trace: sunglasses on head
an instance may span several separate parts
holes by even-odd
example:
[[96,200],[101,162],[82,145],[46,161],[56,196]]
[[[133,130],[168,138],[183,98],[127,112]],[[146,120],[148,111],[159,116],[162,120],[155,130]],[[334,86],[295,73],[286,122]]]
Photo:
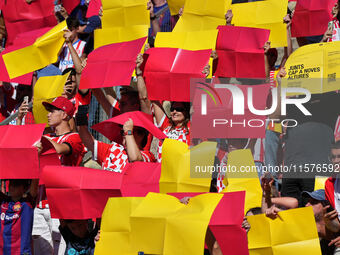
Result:
[[170,109],[171,113],[172,112],[176,110],[176,112],[183,112],[186,110],[182,107],[173,107],[173,105]]

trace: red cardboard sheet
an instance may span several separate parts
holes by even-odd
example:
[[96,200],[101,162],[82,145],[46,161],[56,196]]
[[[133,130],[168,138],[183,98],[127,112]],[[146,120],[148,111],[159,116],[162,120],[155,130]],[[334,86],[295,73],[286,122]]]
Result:
[[123,125],[130,117],[133,120],[134,126],[142,127],[146,129],[150,133],[154,136],[159,139],[165,139],[166,135],[158,128],[154,124],[152,121],[152,116],[139,111],[134,111],[132,112],[127,112],[125,113],[104,121],[93,126],[92,125],[92,129],[96,130],[112,141],[120,141],[121,139],[120,130],[123,128],[119,125]]
[[14,79],[10,79],[5,65],[2,56],[3,55],[12,51],[14,51],[28,46],[34,43],[36,39],[40,36],[44,34],[49,30],[51,29],[50,27],[47,27],[43,28],[27,32],[20,34],[17,35],[16,39],[12,45],[7,47],[6,48],[1,54],[0,52],[0,81],[7,82],[13,82],[26,85],[31,85],[33,72],[19,77],[18,77]]
[[99,15],[99,11],[102,6],[101,0],[91,0],[88,7],[86,15],[86,18],[89,18],[93,16],[97,16]]
[[80,0],[62,0],[62,5],[66,10],[68,14],[72,14],[71,13],[75,7],[76,7],[80,4]]
[[5,22],[7,34],[8,35],[7,39],[6,46],[8,46],[14,43],[14,40],[18,34],[42,28],[47,27],[52,27],[56,25],[57,21],[54,15],[54,6],[53,1],[40,0],[36,0],[29,4],[22,0],[9,0],[4,3],[3,10],[3,15]]
[[37,124],[33,125],[28,125],[16,126],[10,125],[4,126],[0,126],[0,179],[32,179],[39,178],[39,161],[37,148],[34,147],[34,144],[39,141],[43,133],[45,126],[44,124]]
[[132,41],[112,44],[100,47],[89,54],[86,66],[82,73],[80,84],[80,89],[93,88],[111,87],[113,86],[130,85],[132,74],[136,64],[136,59],[142,48],[145,42],[146,37]]
[[[245,230],[240,226],[242,226],[244,210],[245,192],[241,191],[242,192],[236,192],[224,193],[222,198],[215,210],[210,220],[209,227],[217,241],[221,249],[223,254],[238,255],[248,255],[248,248],[247,236]],[[203,193],[172,193],[168,195],[176,196],[179,200],[184,197],[194,197]]]
[[42,176],[42,180],[46,187],[46,192],[50,207],[51,215],[54,218],[71,219],[79,219],[100,218],[107,201],[108,197],[135,196],[133,197],[144,196],[149,192],[159,192],[159,183],[161,163],[151,163],[137,162],[129,165],[124,168],[122,173],[114,173],[109,171],[79,167],[47,166],[43,169]]
[[192,51],[172,48],[152,48],[147,51],[149,56],[145,65],[144,74],[146,84],[149,98],[151,100],[159,100],[182,101],[190,102],[190,78],[203,78],[206,76],[202,72],[204,68],[209,62],[211,50]]
[[328,27],[328,22],[332,20],[332,16],[331,14],[332,8],[337,1],[335,0],[298,0],[297,3],[292,21],[292,27],[291,29],[292,37],[301,37],[322,35],[325,33]]
[[218,55],[216,71],[215,71],[214,75],[220,77],[254,78],[266,78],[265,68],[264,51],[263,47],[269,38],[270,30],[243,27],[225,26],[218,26],[219,32],[217,39],[216,51]]

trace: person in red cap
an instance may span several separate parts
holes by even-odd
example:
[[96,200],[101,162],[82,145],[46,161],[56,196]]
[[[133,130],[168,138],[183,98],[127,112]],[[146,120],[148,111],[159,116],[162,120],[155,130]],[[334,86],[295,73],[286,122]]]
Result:
[[49,139],[54,147],[56,151],[59,155],[62,165],[69,166],[79,166],[86,151],[78,133],[72,132],[69,125],[69,121],[73,116],[75,111],[75,107],[67,98],[63,97],[57,97],[52,103],[46,102],[42,103],[48,112],[48,122],[49,126],[53,128],[55,132],[54,134],[49,134],[45,137]]
[[[52,103],[46,102],[42,103],[48,112],[48,123],[50,127],[54,129],[54,133],[44,135],[51,142],[59,156],[62,165],[69,166],[79,166],[86,151],[78,133],[72,132],[68,121],[73,117],[75,110],[75,106],[65,97],[57,97]],[[53,249],[56,253],[58,249],[62,250],[62,242],[58,233],[59,220],[51,219],[48,202],[46,198],[46,194],[44,186],[39,186],[38,202],[34,212],[34,221],[32,234],[33,238],[33,243],[35,254],[53,254]]]

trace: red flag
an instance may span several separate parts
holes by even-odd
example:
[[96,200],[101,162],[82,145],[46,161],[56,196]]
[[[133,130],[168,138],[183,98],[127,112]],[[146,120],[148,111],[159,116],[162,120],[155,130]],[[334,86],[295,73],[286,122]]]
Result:
[[225,26],[218,26],[219,32],[217,39],[216,51],[218,55],[216,71],[214,74],[215,76],[224,77],[251,78],[266,78],[265,68],[264,51],[263,47],[269,38],[270,30],[243,27]]
[[80,89],[109,87],[113,86],[130,85],[131,80],[131,76],[135,67],[137,55],[141,50],[145,42],[146,37],[132,41],[112,44],[100,47],[89,54],[86,66],[82,73],[80,84]]
[[16,126],[10,125],[4,126],[0,126],[0,131],[1,135],[0,140],[0,179],[34,179],[39,178],[39,167],[38,152],[34,145],[35,143],[39,142],[44,130],[45,126],[44,124],[36,124],[34,125],[28,125]]
[[101,0],[91,0],[88,7],[86,15],[86,18],[89,18],[93,16],[97,16],[99,15],[99,11],[102,6]]
[[[191,91],[194,91],[192,99],[194,112],[192,116],[191,129],[191,137],[194,138],[254,138],[264,138],[266,125],[266,116],[256,115],[250,111],[248,99],[248,91],[252,90],[252,105],[255,110],[262,111],[266,109],[267,98],[269,93],[270,88],[270,84],[246,86],[248,85],[220,84],[208,84],[201,82],[194,83],[193,81]],[[202,99],[205,95],[206,99],[206,114],[202,113],[202,108],[204,104]],[[237,90],[233,98],[230,89]],[[220,86],[230,86],[229,88],[219,87]],[[239,112],[242,108],[243,112]]]
[[132,164],[128,164],[126,168],[124,168],[122,173],[114,173],[109,171],[79,167],[47,166],[43,169],[42,176],[43,182],[45,183],[47,196],[49,203],[52,217],[66,219],[79,219],[100,218],[107,201],[108,197],[135,196],[144,196],[149,192],[159,192],[158,186],[160,175],[160,163],[149,163],[137,162]]
[[53,1],[39,0],[32,1],[32,3],[28,4],[23,0],[10,0],[5,3],[2,10],[6,28],[7,34],[7,46],[13,44],[15,39],[18,34],[42,28],[47,27],[52,27],[56,25],[57,21],[54,15],[54,8]]
[[50,27],[47,27],[27,32],[20,34],[17,35],[16,40],[15,40],[13,45],[6,47],[6,49],[1,53],[0,54],[0,81],[7,82],[13,82],[26,85],[31,85],[32,79],[32,73],[29,73],[25,75],[18,77],[14,79],[10,79],[5,65],[2,56],[7,53],[26,47],[34,43],[36,39],[40,36],[44,34],[49,30],[51,29]]
[[323,35],[326,31],[329,23],[332,19],[331,11],[334,5],[337,1],[335,0],[298,0],[297,3],[292,21],[292,27],[291,29],[292,37],[301,37]]
[[62,5],[66,10],[68,14],[72,14],[70,13],[80,4],[80,0],[62,0]]
[[149,56],[145,66],[144,73],[149,99],[152,100],[190,101],[190,78],[202,78],[206,76],[202,72],[204,68],[209,62],[211,50],[192,51],[172,48],[152,48],[147,51]]
[[93,126],[92,125],[92,129],[96,130],[112,141],[121,141],[120,130],[123,128],[119,125],[123,125],[130,117],[133,120],[134,126],[142,127],[146,129],[150,133],[154,136],[159,139],[165,139],[166,135],[158,128],[153,124],[152,120],[152,116],[142,112],[138,111],[134,111],[132,112],[127,112],[125,113],[104,121]]
[[[224,193],[222,198],[213,213],[209,223],[209,228],[212,232],[220,247],[223,254],[238,255],[248,255],[248,248],[247,236],[245,231],[242,227],[244,213],[245,191],[237,192]],[[168,194],[180,199],[187,197],[194,197],[203,193],[172,193]]]

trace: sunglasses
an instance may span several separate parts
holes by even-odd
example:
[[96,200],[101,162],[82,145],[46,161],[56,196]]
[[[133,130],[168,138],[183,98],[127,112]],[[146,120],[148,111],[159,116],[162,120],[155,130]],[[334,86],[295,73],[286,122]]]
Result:
[[170,112],[172,112],[176,110],[176,112],[183,112],[186,110],[182,107],[171,107],[170,110]]
[[336,159],[340,159],[340,155],[333,155],[333,154],[329,156],[329,159],[332,160]]

